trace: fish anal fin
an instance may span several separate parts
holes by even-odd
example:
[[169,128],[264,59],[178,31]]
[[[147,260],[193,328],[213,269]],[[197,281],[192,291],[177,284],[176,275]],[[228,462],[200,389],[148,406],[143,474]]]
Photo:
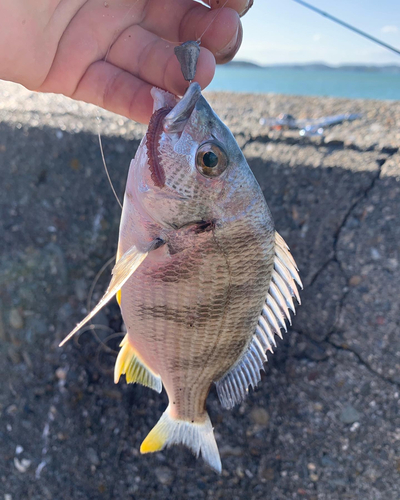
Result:
[[125,373],[127,383],[137,383],[155,390],[159,393],[162,391],[162,382],[161,377],[153,372],[140,358],[130,343],[127,335],[126,335],[120,345],[121,347],[116,360],[114,371],[114,382],[118,383],[121,375]]
[[215,439],[211,422],[207,413],[205,418],[198,422],[195,422],[173,418],[170,414],[169,407],[168,407],[156,425],[150,432],[143,442],[140,448],[141,453],[149,453],[159,451],[168,446],[175,444],[183,444],[191,450],[197,458],[200,454],[206,463],[217,472],[221,473],[221,462],[217,445]]
[[248,388],[250,385],[254,388],[256,387],[261,378],[260,372],[263,368],[264,364],[267,360],[264,347],[255,335],[254,335],[248,347],[244,352],[237,363],[219,380],[216,383],[217,394],[223,407],[229,409],[242,402],[248,394]]
[[300,302],[297,285],[302,286],[297,267],[288,246],[279,234],[275,231],[275,254],[274,265],[269,290],[254,334],[248,347],[243,353],[237,362],[216,384],[217,392],[222,406],[229,409],[244,400],[248,392],[249,386],[255,387],[261,378],[260,373],[267,358],[265,352],[276,346],[274,334],[279,335],[282,339],[281,329],[287,330],[285,321],[290,321],[289,308],[295,313],[293,296]]

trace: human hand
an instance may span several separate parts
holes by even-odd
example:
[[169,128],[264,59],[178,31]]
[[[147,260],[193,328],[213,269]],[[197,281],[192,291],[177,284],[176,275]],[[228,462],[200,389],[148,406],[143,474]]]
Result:
[[40,0],[0,0],[0,78],[17,82],[32,90],[57,93],[98,105],[106,109],[144,123],[148,123],[152,110],[151,86],[157,86],[181,96],[188,85],[183,78],[173,50],[175,45],[183,41],[201,39],[201,51],[197,68],[196,79],[203,88],[210,83],[214,74],[215,62],[222,63],[233,59],[241,44],[242,30],[239,15],[244,13],[254,0],[208,0],[211,9],[190,0]]

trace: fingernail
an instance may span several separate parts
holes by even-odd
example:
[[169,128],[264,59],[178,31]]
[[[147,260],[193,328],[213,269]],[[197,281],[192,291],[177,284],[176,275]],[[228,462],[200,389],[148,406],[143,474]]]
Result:
[[239,21],[239,25],[235,35],[226,46],[215,54],[215,57],[218,64],[223,64],[230,61],[235,56],[241,45],[243,36],[243,31],[241,23]]
[[253,6],[254,0],[247,0],[247,2],[243,10],[239,13],[240,17],[241,17],[247,13],[249,9]]

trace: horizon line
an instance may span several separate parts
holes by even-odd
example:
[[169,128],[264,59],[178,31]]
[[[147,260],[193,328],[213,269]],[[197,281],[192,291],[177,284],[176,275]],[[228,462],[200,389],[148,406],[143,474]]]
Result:
[[314,61],[316,60],[297,62],[283,62],[263,63],[252,60],[246,59],[234,59],[226,64],[236,63],[243,63],[252,64],[257,66],[264,67],[282,65],[300,66],[305,65],[322,65],[330,67],[347,66],[362,66],[381,67],[392,66],[400,68],[400,64],[392,62],[384,63],[374,63],[352,62],[334,63],[330,63],[322,61]]

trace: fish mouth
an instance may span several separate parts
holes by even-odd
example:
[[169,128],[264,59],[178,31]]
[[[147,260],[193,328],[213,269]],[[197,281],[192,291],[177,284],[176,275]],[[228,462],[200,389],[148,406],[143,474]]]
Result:
[[185,94],[182,98],[165,117],[163,124],[163,128],[166,133],[177,133],[182,132],[196,105],[201,95],[201,86],[196,82],[192,82],[188,88]]

